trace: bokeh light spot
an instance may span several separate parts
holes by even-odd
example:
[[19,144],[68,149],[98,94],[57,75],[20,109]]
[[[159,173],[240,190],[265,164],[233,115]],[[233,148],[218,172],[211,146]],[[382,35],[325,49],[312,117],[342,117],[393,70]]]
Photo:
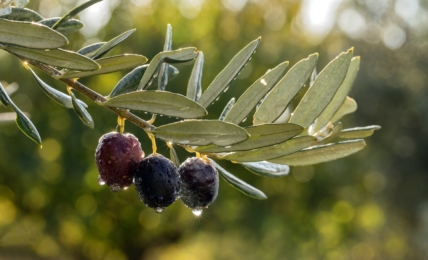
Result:
[[48,138],[50,139],[47,139],[43,140],[43,148],[41,149],[37,149],[39,154],[42,159],[49,162],[54,161],[59,157],[62,151],[62,149],[61,145],[57,140]]

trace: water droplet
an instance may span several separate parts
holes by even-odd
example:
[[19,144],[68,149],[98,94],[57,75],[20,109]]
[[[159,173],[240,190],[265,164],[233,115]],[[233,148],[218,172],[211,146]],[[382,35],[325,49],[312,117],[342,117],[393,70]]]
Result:
[[144,114],[148,114],[148,112],[144,112]]
[[166,208],[158,207],[153,209],[155,210],[154,211],[157,213],[162,213],[165,209]]
[[215,101],[218,101],[219,99],[219,97],[217,97]]
[[101,177],[100,175],[98,178],[98,182],[100,186],[101,184],[101,186],[107,184],[105,182]]
[[110,188],[112,192],[118,192],[120,190],[120,186],[117,184],[114,184],[110,185]]
[[177,143],[183,144],[187,144],[191,141],[185,140],[184,141],[180,141]]
[[248,118],[244,118],[242,122],[245,122],[247,119]]
[[123,187],[123,190],[127,190],[129,187],[130,186],[127,186]]
[[267,83],[265,79],[261,79],[260,83],[261,82],[264,86],[265,85],[266,87]]
[[229,88],[230,87],[225,87],[227,88],[223,91],[226,92]]
[[184,110],[189,110],[189,107],[184,107],[179,110],[186,111]]
[[202,215],[203,210],[201,209],[192,209],[192,212],[194,216],[198,217]]
[[225,146],[226,149],[228,149],[232,147],[233,146]]

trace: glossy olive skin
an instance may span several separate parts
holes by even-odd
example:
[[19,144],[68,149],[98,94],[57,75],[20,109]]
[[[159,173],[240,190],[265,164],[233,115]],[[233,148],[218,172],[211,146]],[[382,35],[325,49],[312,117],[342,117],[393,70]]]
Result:
[[219,179],[217,171],[211,162],[200,158],[193,157],[188,159],[182,163],[178,170],[182,181],[180,198],[186,206],[192,209],[200,209],[208,207],[216,198],[218,194],[219,184]]
[[127,188],[132,184],[133,178],[133,172],[135,168],[145,155],[138,140],[133,134],[121,134],[117,132],[110,132],[101,137],[95,153],[95,159],[99,174],[99,182],[107,184],[113,191],[117,191],[122,188]]
[[159,213],[165,208],[174,202],[178,197],[180,193],[180,184],[181,186],[180,178],[175,165],[170,160],[159,154],[155,154],[147,157],[140,162],[134,172],[134,182],[136,190],[140,198],[146,206],[153,208]]

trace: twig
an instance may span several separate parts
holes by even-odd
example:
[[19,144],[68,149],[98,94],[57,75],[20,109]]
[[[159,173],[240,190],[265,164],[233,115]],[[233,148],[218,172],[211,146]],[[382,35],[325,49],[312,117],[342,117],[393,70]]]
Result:
[[[92,100],[98,102],[102,102],[106,101],[105,97],[94,91],[76,80],[71,79],[67,78],[57,78],[62,75],[62,73],[50,66],[33,61],[26,61],[30,64],[36,67],[44,72],[50,76],[55,78],[61,81]],[[111,107],[105,107],[109,109],[115,113],[119,116],[131,122],[141,128],[146,132],[155,129],[155,126],[151,125],[151,124],[132,113],[127,110]]]

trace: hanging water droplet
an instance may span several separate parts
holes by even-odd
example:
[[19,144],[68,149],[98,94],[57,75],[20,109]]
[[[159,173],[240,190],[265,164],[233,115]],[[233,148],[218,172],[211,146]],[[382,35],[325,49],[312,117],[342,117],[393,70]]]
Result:
[[118,192],[120,190],[120,186],[117,184],[114,184],[110,185],[110,188],[112,192]]
[[126,190],[130,187],[128,186],[124,187],[123,186],[123,190]]
[[166,209],[161,207],[157,207],[153,209],[155,210],[154,211],[157,213],[161,213]]
[[194,216],[198,217],[202,215],[203,210],[201,209],[192,209],[192,212]]
[[98,181],[99,185],[103,186],[103,185],[107,184],[105,182],[101,177],[100,175],[98,178]]
[[219,97],[217,97],[215,101],[218,101],[219,99]]
[[144,114],[148,114],[148,112],[144,112]]

